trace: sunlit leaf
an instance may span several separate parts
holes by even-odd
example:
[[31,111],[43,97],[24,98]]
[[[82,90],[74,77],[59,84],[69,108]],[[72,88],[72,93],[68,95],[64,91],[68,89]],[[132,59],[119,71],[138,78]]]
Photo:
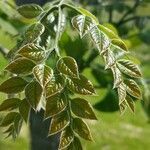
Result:
[[113,67],[116,63],[116,60],[114,55],[112,51],[109,49],[103,54],[103,56],[105,63],[105,69],[112,68],[112,65]]
[[21,101],[20,99],[16,98],[11,98],[4,100],[0,106],[0,111],[4,111],[16,109],[19,105]]
[[137,65],[136,65],[130,61],[125,59],[121,59],[119,60],[118,61],[118,66],[121,71],[126,74],[132,77],[136,78],[140,78],[142,76],[141,73],[141,72]]
[[18,52],[18,54],[23,55],[21,56],[25,57],[34,61],[38,61],[36,62],[41,61],[46,57],[46,52],[41,47],[34,45],[36,44],[31,43],[29,44],[28,44],[22,47]]
[[73,92],[80,94],[87,95],[91,95],[95,94],[95,92],[94,88],[92,84],[87,78],[82,75],[78,76],[81,78],[72,78],[68,79],[68,85],[67,87]]
[[73,132],[70,127],[68,127],[63,131],[62,131],[60,139],[59,148],[59,149],[63,149],[69,146],[73,140],[74,137]]
[[30,43],[35,41],[40,35],[42,35],[45,29],[44,25],[43,25],[40,23],[34,23],[36,24],[32,24],[26,31],[25,34],[25,38],[29,43],[30,41]]
[[55,115],[56,115],[61,112],[65,109],[67,105],[66,96],[63,94],[58,94],[51,96],[46,99],[46,107],[45,114],[45,118],[54,116]]
[[5,69],[15,74],[27,74],[31,73],[33,68],[35,65],[35,63],[34,63],[30,60],[26,58],[19,58],[15,60],[10,63]]
[[33,4],[25,4],[27,5],[23,5],[19,7],[18,8],[17,10],[23,17],[31,19],[36,17],[40,15],[43,11],[43,10],[39,5]]
[[76,62],[74,58],[67,56],[65,57],[63,57],[58,60],[57,65],[57,69],[62,73],[69,76],[74,77],[78,77],[79,76],[77,63]]
[[90,34],[92,39],[94,43],[97,47],[100,53],[100,54],[104,54],[107,50],[110,45],[110,41],[107,36],[100,31],[97,27],[95,27],[91,30]]
[[53,70],[49,67],[47,65],[43,65],[42,64],[35,66],[33,69],[33,73],[38,82],[43,86],[44,86],[52,79],[53,75]]
[[89,17],[82,15],[77,15],[79,16],[75,16],[72,20],[73,27],[77,29],[79,33],[81,38],[84,37],[88,32],[89,34],[89,31],[96,25],[92,22],[94,21]]
[[126,87],[124,83],[123,82],[118,86],[117,90],[118,90],[119,104],[120,104],[125,101],[126,95]]
[[55,134],[61,131],[68,125],[70,121],[69,120],[69,116],[67,111],[64,111],[59,114],[53,117],[51,123],[49,133],[49,135]]
[[55,77],[55,79],[47,83],[46,88],[45,86],[46,96],[47,97],[51,96],[57,93],[60,93],[63,89],[64,87],[61,81],[59,81],[61,77],[59,78],[60,77]]
[[122,80],[122,75],[119,69],[115,66],[111,67],[111,69],[113,74],[114,82],[114,86],[113,87],[115,88],[119,86],[121,84]]
[[14,77],[10,78],[2,83],[0,86],[0,92],[3,92],[9,94],[17,93],[22,92],[27,84],[27,83],[28,82],[23,79],[19,77]]
[[130,79],[131,80],[125,80],[124,83],[125,83],[127,92],[131,95],[136,98],[141,99],[142,95],[140,88],[136,82],[134,80]]
[[134,101],[133,100],[130,96],[126,95],[126,102],[131,111],[134,113],[135,111]]
[[74,118],[73,121],[73,130],[81,137],[87,140],[92,141],[92,138],[89,127],[88,126],[82,119],[78,118]]
[[25,91],[25,95],[27,100],[32,107],[32,108],[36,110],[41,99],[42,95],[42,90],[43,90],[40,84],[36,81],[33,81],[31,82],[26,86]]
[[72,99],[71,102],[71,107],[72,111],[76,116],[88,119],[98,120],[97,119],[92,108],[91,104],[87,101],[81,98],[74,98],[76,99]]

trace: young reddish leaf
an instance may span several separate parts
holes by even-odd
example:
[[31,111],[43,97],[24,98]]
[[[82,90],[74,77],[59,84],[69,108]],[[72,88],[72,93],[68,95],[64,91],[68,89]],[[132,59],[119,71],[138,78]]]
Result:
[[72,111],[76,116],[88,119],[98,120],[97,119],[92,108],[91,104],[85,100],[81,98],[74,98],[76,99],[72,99],[71,102],[71,107]]
[[18,93],[23,91],[28,82],[25,80],[19,77],[13,77],[11,78],[10,78],[2,83],[0,86],[0,92],[3,92],[9,94],[13,94]]
[[46,107],[45,114],[45,118],[54,116],[55,115],[56,115],[61,112],[65,109],[67,105],[66,96],[63,94],[56,94],[52,96],[47,98],[46,101]]
[[35,63],[34,63],[30,60],[26,58],[19,58],[15,60],[10,63],[5,69],[11,72],[11,73],[18,74],[27,74],[31,73],[33,68],[35,65]]
[[78,118],[74,118],[73,121],[73,129],[78,135],[86,140],[92,141],[92,138],[90,130],[88,126],[82,119]]
[[26,98],[31,106],[32,108],[36,110],[41,99],[43,90],[40,84],[36,81],[34,81],[30,82],[26,87],[25,90],[25,94]]
[[22,56],[34,61],[38,62],[43,60],[46,56],[46,52],[41,47],[34,45],[36,44],[31,43],[29,44],[28,44],[22,47],[18,52],[18,54],[22,55]]
[[69,116],[67,111],[64,111],[60,113],[52,118],[50,127],[49,131],[49,135],[55,134],[61,131],[68,125],[70,121],[69,120]]
[[60,149],[64,149],[68,147],[71,143],[72,142],[74,137],[73,132],[70,127],[68,127],[63,131],[62,131],[60,139],[59,148]]
[[33,73],[38,82],[44,87],[52,78],[53,76],[53,70],[49,67],[45,65],[40,64],[40,65],[35,66],[33,69]]
[[72,77],[77,77],[78,78],[79,77],[78,66],[74,58],[67,56],[65,57],[63,57],[59,59],[57,63],[57,67],[58,71],[59,71],[64,74]]

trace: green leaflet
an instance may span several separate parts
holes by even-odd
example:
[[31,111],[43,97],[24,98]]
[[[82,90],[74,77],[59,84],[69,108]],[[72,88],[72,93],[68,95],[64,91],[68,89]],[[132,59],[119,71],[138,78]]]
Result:
[[10,78],[2,83],[0,86],[0,92],[3,92],[9,94],[13,94],[17,93],[22,92],[27,84],[27,81],[23,79],[20,77],[14,77]]
[[111,42],[112,44],[117,46],[123,50],[126,51],[128,51],[128,49],[124,42],[120,39],[122,38],[118,38],[120,37],[113,32],[113,31],[108,28],[104,26],[99,24],[98,26],[99,30],[106,34],[111,40]]
[[4,100],[0,106],[0,111],[9,111],[17,108],[17,106],[18,108],[21,101],[20,99],[16,98],[10,98],[5,100]]
[[130,109],[132,113],[133,112],[134,114],[135,110],[135,107],[134,102],[132,98],[130,96],[126,95],[126,103]]
[[89,31],[96,25],[92,22],[94,21],[89,17],[82,15],[77,15],[79,16],[75,16],[72,20],[72,24],[74,28],[78,30],[79,33],[81,38],[83,38],[87,33],[88,35]]
[[22,125],[22,119],[19,113],[15,112],[11,112],[7,114],[3,120],[1,124],[2,127],[6,127],[9,126],[7,130],[3,132],[6,134],[8,134],[6,138],[12,135],[13,139],[15,139],[18,135],[20,132]]
[[142,75],[140,70],[137,65],[136,65],[130,61],[125,59],[121,59],[117,61],[119,62],[117,63],[119,68],[121,71],[129,76],[136,78],[140,78]]
[[18,7],[17,11],[24,17],[30,19],[37,17],[43,12],[43,10],[39,5],[33,4],[25,4],[27,5],[23,5],[19,7]]
[[93,28],[92,29],[90,33],[92,39],[94,43],[97,47],[100,53],[100,54],[104,54],[108,49],[110,45],[110,41],[106,35],[99,30],[97,26],[96,26]]
[[126,95],[126,87],[124,83],[123,82],[118,86],[117,90],[118,90],[119,104],[119,105],[123,103],[125,101]]
[[21,114],[17,115],[14,121],[14,127],[16,134],[16,136],[19,134],[22,126],[23,121],[21,115],[19,115]]
[[64,149],[62,150],[83,150],[81,143],[78,137],[74,136],[74,138],[70,145]]
[[92,108],[91,104],[85,100],[81,98],[74,98],[76,99],[72,99],[71,102],[71,109],[74,114],[79,117],[88,119],[97,120],[97,119]]
[[11,112],[7,114],[2,121],[0,125],[1,127],[5,127],[13,123],[17,115],[19,115],[19,113],[15,112]]
[[68,112],[66,111],[64,111],[60,113],[52,118],[52,119],[49,131],[49,135],[52,135],[57,133],[61,131],[65,128],[66,128],[66,126],[70,123],[69,118]]
[[60,71],[62,73],[71,77],[77,77],[78,78],[79,77],[78,66],[74,58],[67,56],[65,57],[63,57],[59,59],[57,63],[57,67],[58,71]]
[[56,94],[47,98],[46,100],[46,104],[45,117],[46,118],[54,116],[60,113],[66,108],[67,104],[66,96],[63,94],[58,94],[60,93]]
[[26,30],[25,35],[25,39],[29,42],[31,43],[38,39],[39,36],[42,35],[45,29],[44,25],[40,23],[36,23],[34,24],[33,24]]
[[140,88],[136,82],[134,80],[130,79],[131,80],[125,80],[124,83],[125,83],[127,92],[132,96],[136,98],[141,99],[142,98],[142,94]]
[[60,139],[59,148],[60,150],[66,148],[70,145],[73,140],[74,137],[73,132],[70,127],[68,127],[63,131],[62,131]]
[[46,58],[46,51],[42,48],[32,43],[28,44],[24,46],[21,48],[20,49],[18,52],[19,55],[20,53],[20,55],[29,59],[36,62],[39,62]]
[[112,39],[111,42],[112,44],[117,46],[123,50],[128,51],[128,49],[125,43],[120,39]]
[[111,67],[111,69],[113,74],[114,82],[113,88],[115,88],[119,86],[123,80],[122,77],[122,75],[119,69],[115,66]]
[[73,121],[73,128],[74,130],[78,135],[86,140],[92,141],[92,138],[89,127],[88,126],[82,119],[78,118],[74,118]]
[[34,63],[30,60],[26,58],[19,58],[15,60],[10,63],[5,69],[6,70],[12,72],[10,73],[19,74],[30,74],[31,73],[33,68],[35,65],[35,63]]
[[56,94],[56,93],[60,93],[64,88],[64,84],[62,83],[62,79],[63,80],[61,76],[55,76],[54,80],[52,80],[49,82],[47,84],[45,88],[46,93],[46,97],[49,97]]
[[26,87],[25,90],[25,94],[26,98],[31,106],[32,108],[36,110],[41,99],[43,90],[40,84],[36,81],[34,81],[30,82]]
[[23,99],[21,102],[21,103],[19,107],[19,111],[22,117],[26,123],[28,122],[30,113],[30,109],[31,109],[30,105],[26,99]]
[[93,19],[97,25],[98,23],[99,25],[99,22],[97,18],[91,13],[85,9],[81,7],[77,8],[82,14]]
[[52,79],[53,75],[53,70],[49,67],[45,65],[41,64],[39,65],[38,65],[33,68],[33,72],[34,76],[40,84],[41,84],[44,88],[46,84]]
[[67,86],[71,91],[79,94],[88,95],[94,95],[95,93],[95,92],[94,88],[92,84],[87,78],[82,75],[78,76],[81,78],[72,78],[68,79],[68,86]]

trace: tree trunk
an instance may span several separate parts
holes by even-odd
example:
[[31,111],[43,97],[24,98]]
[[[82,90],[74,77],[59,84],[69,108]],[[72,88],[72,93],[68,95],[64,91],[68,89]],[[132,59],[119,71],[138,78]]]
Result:
[[34,110],[32,110],[30,116],[30,127],[31,143],[31,150],[56,150],[58,149],[59,141],[59,134],[48,137],[47,137],[48,135],[49,127],[51,119],[48,119],[44,121],[43,118],[44,112],[42,109],[41,111],[36,113]]

